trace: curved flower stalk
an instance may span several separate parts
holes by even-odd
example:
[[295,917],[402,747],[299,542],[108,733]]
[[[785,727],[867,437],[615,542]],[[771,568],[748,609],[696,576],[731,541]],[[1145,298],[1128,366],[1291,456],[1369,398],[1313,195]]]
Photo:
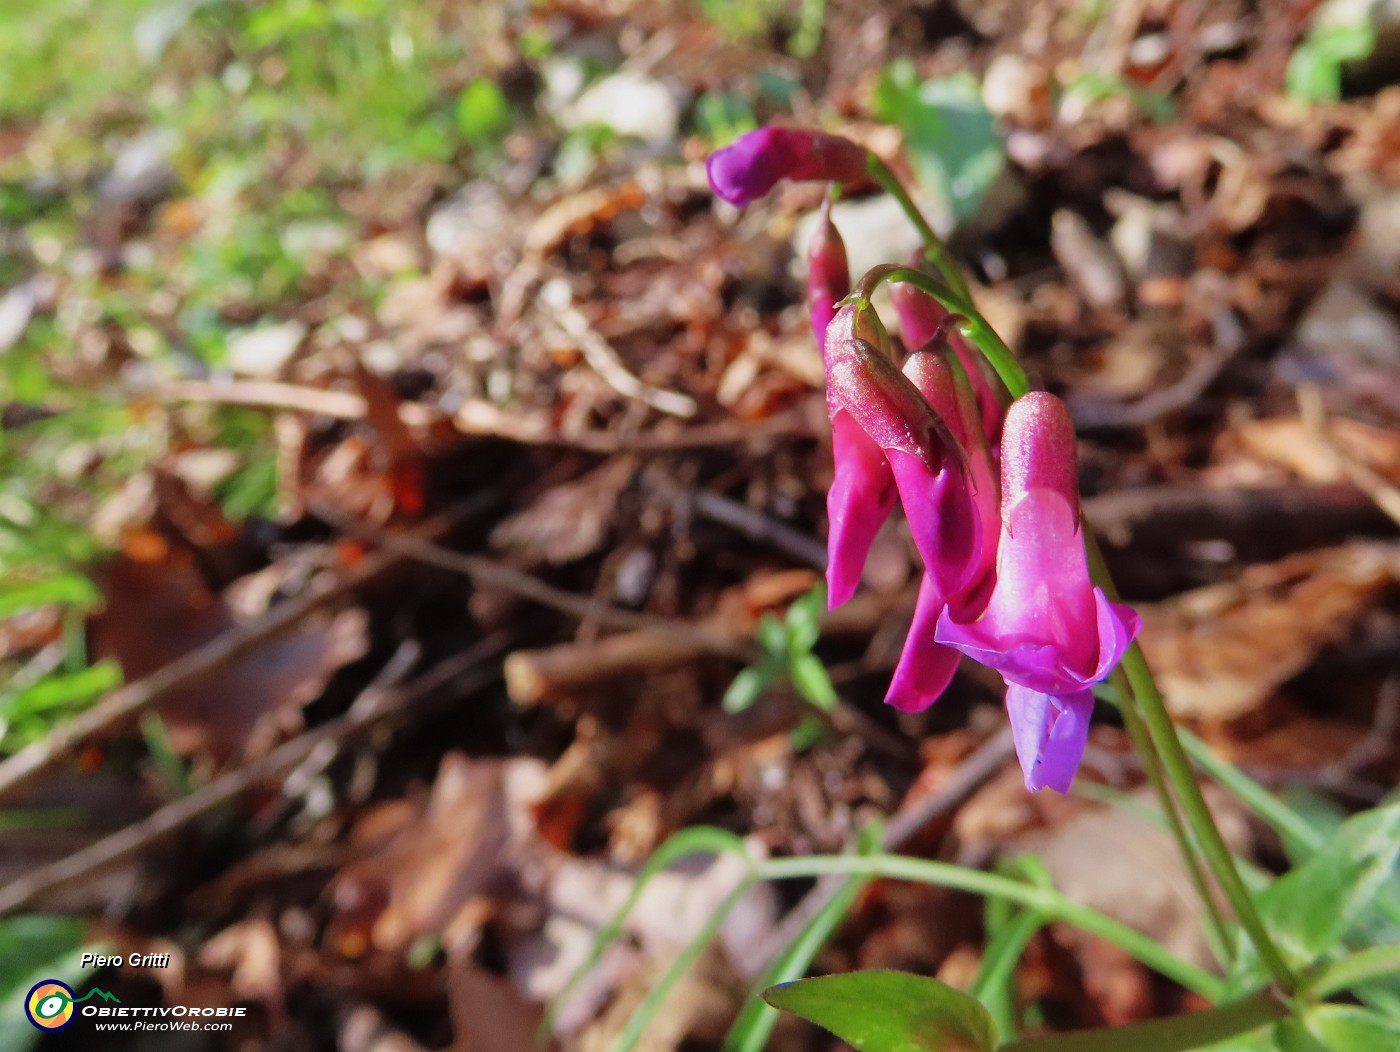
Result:
[[768,126],[747,133],[730,145],[711,154],[706,161],[707,174],[712,187],[722,199],[742,207],[767,193],[782,179],[827,181],[851,185],[866,177],[868,152],[863,147],[842,137],[812,130]]
[[999,671],[1007,685],[1006,701],[1027,788],[1067,791],[1083,754],[1093,703],[1091,686],[1107,677],[1140,629],[1140,619],[1130,607],[1112,602],[1091,582],[1080,524],[1073,424],[1063,403],[1048,393],[1032,392],[1017,400],[1008,411],[1003,436],[1001,526],[997,552],[995,581],[985,612],[976,621],[961,621],[951,609],[940,615],[934,639]]
[[[945,340],[957,356],[975,394],[982,428],[990,442],[999,440],[1001,425],[1009,399],[1004,386],[990,369],[980,352],[970,346],[957,328],[947,325],[951,312],[934,298],[910,283],[899,281],[889,284],[890,296],[900,320],[900,330],[907,348],[920,348],[939,339]],[[926,271],[925,256],[917,251],[909,264],[912,269]]]

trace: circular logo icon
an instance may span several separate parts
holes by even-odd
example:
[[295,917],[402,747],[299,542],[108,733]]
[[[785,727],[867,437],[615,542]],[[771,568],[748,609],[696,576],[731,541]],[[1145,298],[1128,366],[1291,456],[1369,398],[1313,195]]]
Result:
[[50,1031],[62,1029],[71,1023],[75,1014],[73,990],[65,983],[55,980],[43,980],[33,986],[26,997],[25,1010],[29,1021],[37,1028]]

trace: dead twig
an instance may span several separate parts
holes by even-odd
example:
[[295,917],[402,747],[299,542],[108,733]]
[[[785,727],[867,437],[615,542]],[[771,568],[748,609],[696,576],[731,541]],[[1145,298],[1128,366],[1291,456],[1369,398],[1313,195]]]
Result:
[[[402,688],[383,683],[383,676],[361,694],[345,714],[287,741],[260,759],[228,773],[183,798],[69,856],[33,870],[0,889],[0,916],[19,910],[43,894],[138,853],[201,816],[257,786],[294,769],[325,744],[341,742],[469,672],[476,671],[465,690],[474,691],[497,677],[494,668],[482,667],[500,647],[494,638],[451,658]],[[391,658],[390,674],[402,672]]]
[[[350,518],[323,502],[311,502],[310,511],[344,532],[394,552],[399,556],[468,576],[478,583],[501,589],[582,620],[625,631],[638,630],[669,639],[673,650],[677,646],[695,646],[702,652],[716,653],[746,661],[755,656],[752,647],[702,625],[675,621],[599,604],[594,599],[554,587],[530,575],[482,556],[452,551],[417,536],[389,532]],[[589,644],[586,649],[591,656],[598,644]]]
[[[795,411],[752,423],[729,420],[672,431],[653,430],[630,435],[611,431],[561,431],[527,422],[480,399],[467,401],[450,417],[457,430],[466,435],[497,438],[522,444],[569,447],[602,454],[625,452],[658,453],[740,445],[789,436],[801,437],[811,432],[802,413]],[[181,381],[158,387],[153,394],[158,402],[230,405],[323,415],[336,419],[356,421],[368,418],[367,399],[355,392],[327,390],[274,381],[228,379]],[[444,416],[431,406],[405,401],[398,405],[399,419],[408,427],[425,428]]]
[[1249,488],[1210,489],[1195,485],[1160,485],[1116,490],[1084,499],[1084,513],[1093,530],[1114,547],[1177,547],[1184,541],[1214,539],[1242,542],[1267,536],[1298,535],[1294,548],[1314,546],[1330,537],[1385,527],[1387,522],[1365,495],[1349,484],[1307,485]]
[[820,571],[826,571],[827,555],[824,545],[811,536],[760,513],[733,499],[705,490],[700,490],[690,495],[690,500],[695,511],[706,518],[739,531],[752,540],[763,541],[784,552],[800,562]]
[[304,594],[277,605],[253,621],[233,627],[211,641],[173,661],[148,676],[111,693],[86,712],[52,729],[46,736],[0,762],[0,798],[10,794],[73,753],[92,738],[113,730],[158,703],[168,692],[225,666],[258,646],[290,629],[314,610],[363,585],[403,560],[402,554],[388,550],[366,559],[336,578],[317,578]]
[[698,407],[694,399],[687,395],[648,385],[628,370],[613,348],[592,326],[580,311],[569,302],[555,305],[548,315],[565,335],[574,341],[590,366],[606,383],[621,395],[634,399],[660,412],[684,418],[694,417]]

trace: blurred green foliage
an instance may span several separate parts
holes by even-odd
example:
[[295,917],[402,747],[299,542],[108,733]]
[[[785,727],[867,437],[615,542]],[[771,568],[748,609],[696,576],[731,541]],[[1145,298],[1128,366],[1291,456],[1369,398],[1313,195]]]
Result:
[[[132,391],[228,367],[230,338],[259,318],[293,318],[309,299],[346,314],[373,315],[378,288],[357,275],[346,259],[373,215],[378,188],[409,177],[432,190],[457,185],[499,160],[503,140],[524,116],[499,87],[505,14],[495,5],[369,0],[49,0],[42,4],[0,5],[0,310],[22,319],[0,357],[0,402],[9,416],[0,437],[0,612],[11,617],[58,609],[64,637],[26,665],[0,664],[0,751],[14,749],[117,683],[115,667],[90,664],[81,649],[81,617],[97,598],[85,571],[106,550],[88,526],[106,503],[171,449],[215,448],[236,454],[235,467],[214,483],[214,493],[232,518],[276,511],[276,461],[266,413],[212,405],[174,412],[133,401]],[[29,306],[23,298],[41,286],[48,291]]]
[[980,83],[971,74],[961,73],[945,78],[920,80],[911,62],[903,60],[892,63],[882,72],[874,98],[875,115],[901,130],[905,147],[921,185],[939,199],[954,220],[961,223],[974,217],[1005,164],[1004,146],[994,118],[983,103]]
[[1342,24],[1326,23],[1315,25],[1304,40],[1291,55],[1286,74],[1286,87],[1289,95],[1300,102],[1338,101],[1342,94],[1342,72],[1345,64],[1368,58],[1376,47],[1377,35],[1375,26],[1368,22]]

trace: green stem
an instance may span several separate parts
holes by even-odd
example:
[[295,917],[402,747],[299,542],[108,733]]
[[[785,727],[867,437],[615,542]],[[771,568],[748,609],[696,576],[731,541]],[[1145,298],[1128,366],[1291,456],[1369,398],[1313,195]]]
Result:
[[1177,793],[1188,821],[1217,880],[1239,920],[1257,949],[1262,963],[1283,990],[1291,992],[1296,984],[1295,977],[1280,955],[1235,866],[1230,852],[1211,815],[1140,647],[1134,642],[1124,656],[1121,665],[1163,764],[1166,774]]
[[867,155],[867,170],[870,176],[896,200],[918,232],[924,244],[924,255],[936,268],[953,291],[963,300],[971,301],[970,291],[954,259],[897,177],[874,153],[870,151]]
[[1370,980],[1400,973],[1400,943],[1362,950],[1336,961],[1327,963],[1315,969],[1306,979],[1304,983],[1307,996],[1312,999],[1320,1000]]
[[779,1015],[778,1011],[767,1004],[761,996],[762,991],[772,986],[801,978],[805,974],[816,954],[840,925],[867,882],[861,877],[851,877],[844,881],[833,897],[807,925],[789,947],[765,970],[724,1040],[721,1052],[762,1052]]
[[[1233,958],[1233,949],[1223,917],[1207,879],[1194,844],[1185,827],[1177,802],[1168,786],[1160,759],[1154,748],[1141,716],[1134,705],[1129,703],[1121,706],[1120,710],[1134,747],[1143,765],[1144,772],[1156,795],[1169,829],[1179,848],[1193,886],[1205,909],[1212,949],[1217,959],[1229,963]],[[1126,677],[1121,669],[1114,669],[1113,679],[1123,697],[1127,698]]]
[[1153,939],[1093,909],[1074,902],[1057,891],[962,866],[895,855],[847,856],[830,855],[777,859],[757,864],[757,876],[771,880],[817,877],[830,874],[873,876],[935,885],[985,896],[997,896],[1044,913],[1113,943],[1172,980],[1213,1002],[1222,996],[1225,984],[1216,976],[1172,954]]
[[974,344],[997,372],[1013,399],[1030,390],[1028,377],[1011,351],[982,316],[976,310],[967,296],[960,295],[946,284],[923,272],[909,267],[883,265],[872,269],[858,285],[855,294],[867,299],[881,282],[890,281],[912,284],[936,300],[949,311],[964,316],[959,331]]
[[1175,1016],[1140,1024],[1067,1033],[1009,1043],[1001,1046],[1000,1052],[1143,1052],[1186,1052],[1247,1033],[1290,1014],[1287,1006],[1267,989],[1238,1002],[1199,1012]]
[[[1145,722],[1151,742],[1212,873],[1259,954],[1261,961],[1282,990],[1292,992],[1297,980],[1280,955],[1236,867],[1230,851],[1214,821],[1140,646],[1132,643],[1114,674],[1128,681],[1121,710],[1135,709]],[[1117,594],[1093,532],[1082,528],[1092,579],[1109,594]]]
[[694,964],[715,937],[732,910],[752,886],[752,880],[744,880],[732,890],[720,904],[715,912],[677,956],[662,977],[648,992],[644,1000],[630,1016],[626,1026],[612,1047],[612,1052],[631,1052],[643,1036],[652,1019],[664,1003],[671,990]]
[[1238,768],[1215,754],[1205,742],[1189,731],[1180,728],[1177,733],[1186,751],[1197,765],[1215,781],[1233,793],[1266,822],[1280,837],[1289,838],[1311,851],[1321,847],[1326,838],[1308,820]]

